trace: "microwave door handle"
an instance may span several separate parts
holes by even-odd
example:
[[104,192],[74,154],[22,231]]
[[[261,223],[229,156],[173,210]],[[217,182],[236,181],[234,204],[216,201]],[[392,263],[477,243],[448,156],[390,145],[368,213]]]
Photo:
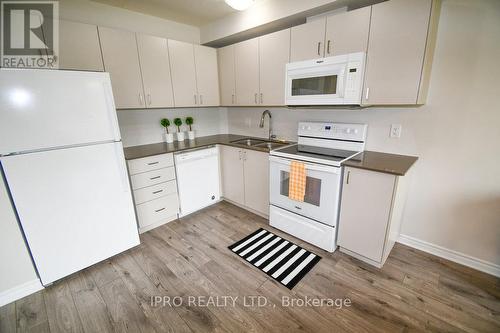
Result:
[[340,73],[339,76],[340,76],[338,82],[337,89],[338,87],[337,94],[340,97],[344,97],[344,89],[346,76],[345,73],[346,72],[345,68],[343,68]]

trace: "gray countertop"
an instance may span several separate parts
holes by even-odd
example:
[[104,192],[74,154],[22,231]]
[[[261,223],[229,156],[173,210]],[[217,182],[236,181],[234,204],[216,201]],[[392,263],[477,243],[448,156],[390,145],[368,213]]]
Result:
[[[162,154],[168,153],[172,153],[190,149],[200,148],[217,144],[222,144],[242,148],[265,152],[269,152],[269,149],[261,147],[249,146],[244,146],[240,144],[234,144],[231,142],[242,139],[249,138],[249,136],[236,135],[230,134],[222,134],[218,135],[207,136],[195,138],[194,140],[185,140],[180,142],[176,141],[172,143],[157,143],[137,146],[133,146],[124,148],[125,159],[129,160]],[[260,138],[256,138],[262,140],[267,140]]]
[[[186,140],[181,142],[175,141],[172,143],[158,143],[128,147],[124,148],[125,159],[129,160],[168,153],[172,153],[190,149],[200,148],[217,144],[220,144],[265,152],[269,152],[269,149],[260,147],[250,146],[244,146],[240,144],[234,144],[233,141],[250,138],[247,136],[228,134],[199,137],[193,140]],[[344,166],[354,167],[374,171],[392,174],[400,176],[404,176],[411,166],[416,162],[418,158],[414,156],[398,155],[372,151],[365,151],[354,158],[343,163]],[[256,139],[266,140],[261,138]]]
[[418,157],[405,155],[393,154],[371,151],[364,151],[364,152],[344,162],[343,165],[346,166],[364,169],[374,171],[392,174],[403,177],[410,168],[418,159]]

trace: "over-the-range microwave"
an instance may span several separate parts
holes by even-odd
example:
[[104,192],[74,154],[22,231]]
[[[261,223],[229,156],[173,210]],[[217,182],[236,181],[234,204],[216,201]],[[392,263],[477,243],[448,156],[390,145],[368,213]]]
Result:
[[292,106],[335,105],[361,105],[362,89],[366,54],[363,52],[359,52],[318,59],[289,63],[286,66],[285,101],[286,105]]

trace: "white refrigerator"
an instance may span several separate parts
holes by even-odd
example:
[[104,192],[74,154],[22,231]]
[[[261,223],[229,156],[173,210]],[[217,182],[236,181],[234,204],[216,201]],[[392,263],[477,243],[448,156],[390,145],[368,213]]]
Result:
[[69,71],[17,69],[0,69],[0,160],[3,176],[9,191],[18,220],[42,284],[46,285],[139,244],[136,218],[123,151],[109,75],[105,73]]

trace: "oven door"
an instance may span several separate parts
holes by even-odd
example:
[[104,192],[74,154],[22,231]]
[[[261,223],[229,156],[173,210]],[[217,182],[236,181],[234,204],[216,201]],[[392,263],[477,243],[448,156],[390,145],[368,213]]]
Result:
[[289,198],[289,188],[290,166],[292,160],[288,159],[270,156],[270,204],[328,225],[335,226],[337,222],[341,182],[341,168],[311,163],[304,162],[306,171],[306,188],[304,202],[296,201]]
[[344,95],[345,75],[347,66],[347,62],[334,63],[324,60],[314,60],[287,64],[286,90],[285,95],[287,105],[327,105],[344,104]]

